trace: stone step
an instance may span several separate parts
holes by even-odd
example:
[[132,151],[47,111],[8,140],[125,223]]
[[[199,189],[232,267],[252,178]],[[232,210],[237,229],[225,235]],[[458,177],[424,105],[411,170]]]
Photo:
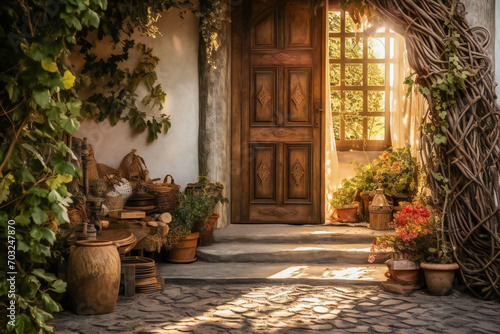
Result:
[[159,270],[166,283],[202,283],[206,284],[227,283],[274,283],[320,285],[340,285],[344,284],[355,285],[376,285],[386,280],[384,276],[387,266],[379,264],[359,265],[319,264],[303,263],[211,263],[199,261],[189,264],[172,264],[162,263],[158,264]]
[[[290,244],[273,244],[230,242],[232,243],[216,243],[206,247],[198,247],[196,255],[198,259],[209,262],[243,262],[276,263],[320,263],[337,264],[341,263],[350,264],[369,264],[368,260],[370,244],[302,244],[298,243]],[[376,263],[382,263],[387,259],[384,252],[376,255]]]
[[332,244],[372,243],[374,238],[388,233],[390,231],[384,231],[372,230],[366,227],[332,226],[334,225],[297,225],[275,224],[232,224],[227,228],[214,230],[214,238],[217,243],[242,242],[263,243],[291,243]]

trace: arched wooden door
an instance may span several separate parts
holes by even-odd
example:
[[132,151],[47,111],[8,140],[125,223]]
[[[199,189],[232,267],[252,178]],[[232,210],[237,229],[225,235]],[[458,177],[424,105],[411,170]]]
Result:
[[323,73],[322,69],[323,49],[323,16],[320,11],[315,14],[310,0],[280,1],[244,1],[232,14],[232,153],[233,167],[232,190],[233,198],[232,205],[233,223],[321,223],[323,214],[322,158],[323,90]]

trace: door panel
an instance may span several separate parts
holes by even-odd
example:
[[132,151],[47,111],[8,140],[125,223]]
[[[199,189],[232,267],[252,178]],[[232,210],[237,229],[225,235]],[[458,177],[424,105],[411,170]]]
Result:
[[277,183],[276,176],[276,164],[277,156],[276,144],[253,144],[251,153],[252,157],[251,161],[253,162],[250,174],[252,177],[252,191],[253,195],[251,198],[253,203],[257,202],[276,203],[276,187]]
[[312,178],[311,173],[312,172],[311,163],[312,159],[311,144],[285,144],[285,160],[287,173],[285,174],[285,203],[302,203],[306,204],[311,203],[311,182]]
[[233,179],[233,203],[239,204],[232,221],[246,223],[321,223],[321,174],[322,120],[314,117],[323,100],[322,79],[322,18],[321,11],[314,15],[310,0],[292,0],[288,1],[268,0],[266,1],[244,1],[242,6],[233,17],[233,46],[240,47],[239,51],[233,51],[233,96],[233,102],[233,132],[233,171],[239,172]]
[[311,90],[312,72],[312,68],[285,68],[285,75],[286,97],[287,122],[289,126],[298,125],[312,125],[312,94]]
[[278,102],[277,95],[277,68],[254,68],[252,78],[252,92],[251,97],[252,109],[252,119],[253,117],[252,125],[275,125],[277,121],[276,117],[277,103]]
[[264,49],[277,49],[277,23],[278,25],[277,15],[276,11],[273,11],[259,20],[252,28],[252,48],[255,49],[261,48]]

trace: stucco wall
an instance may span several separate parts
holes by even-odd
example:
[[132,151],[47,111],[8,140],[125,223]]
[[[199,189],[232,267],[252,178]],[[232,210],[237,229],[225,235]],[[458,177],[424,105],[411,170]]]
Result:
[[[137,43],[144,42],[154,49],[154,54],[160,58],[157,70],[158,80],[167,94],[166,102],[161,112],[170,115],[172,126],[167,135],[160,134],[159,139],[152,143],[147,143],[147,133],[137,134],[132,131],[127,123],[120,123],[113,127],[106,122],[100,124],[90,121],[83,121],[77,136],[82,137],[86,136],[93,145],[97,161],[114,167],[118,167],[124,155],[134,148],[138,150],[138,154],[144,158],[152,178],[164,177],[167,173],[173,175],[176,183],[184,187],[187,183],[196,181],[198,173],[198,127],[199,123],[198,84],[198,19],[190,13],[185,14],[183,19],[179,18],[177,12],[172,10],[163,14],[157,24],[162,35],[155,38],[146,37],[138,34],[134,37]],[[108,44],[100,43],[98,52],[101,56],[112,52]],[[153,111],[142,108],[145,112],[160,114],[158,110]],[[139,97],[146,92],[139,90]],[[129,63],[134,62],[133,56]]]

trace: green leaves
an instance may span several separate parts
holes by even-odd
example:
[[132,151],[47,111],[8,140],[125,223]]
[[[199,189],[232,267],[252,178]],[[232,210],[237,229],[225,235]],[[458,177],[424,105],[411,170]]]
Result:
[[447,183],[449,182],[449,179],[444,177],[441,173],[431,172],[432,175],[434,179],[436,179],[438,182]]
[[34,90],[33,93],[33,97],[38,105],[43,108],[45,108],[49,105],[50,99],[50,95],[48,90],[44,89],[45,90]]
[[47,215],[44,210],[37,206],[30,208],[31,216],[32,218],[35,223],[39,225],[43,224],[47,219]]
[[8,175],[2,177],[0,172],[0,203],[4,202],[9,198],[10,192],[10,187],[14,182],[15,180],[12,174],[6,174]]
[[48,63],[44,61],[41,61],[42,68],[49,72],[54,73],[52,72],[57,72],[58,70],[57,64],[54,62]]
[[438,135],[434,135],[434,142],[438,145],[445,144],[447,143],[447,139],[446,136],[445,136],[441,134],[436,134]]

